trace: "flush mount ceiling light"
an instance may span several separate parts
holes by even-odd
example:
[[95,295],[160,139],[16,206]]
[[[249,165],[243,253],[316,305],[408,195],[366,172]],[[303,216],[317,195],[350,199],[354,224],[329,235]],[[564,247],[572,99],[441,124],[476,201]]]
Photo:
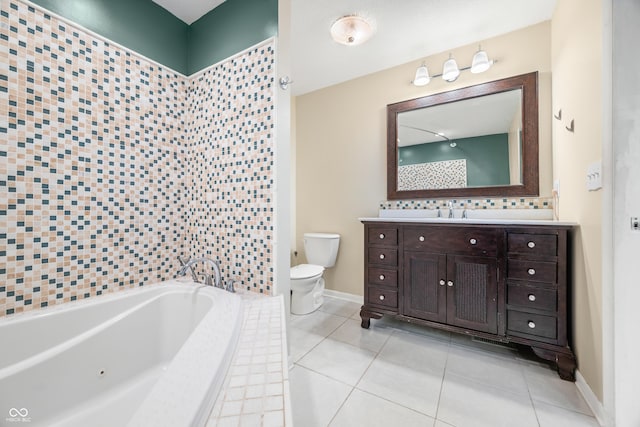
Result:
[[424,62],[418,67],[412,84],[416,86],[423,86],[429,83],[433,77],[441,77],[448,82],[454,82],[459,76],[461,71],[470,70],[470,72],[475,74],[487,71],[496,61],[494,60],[489,60],[488,54],[480,47],[473,57],[471,66],[459,68],[456,61],[450,53],[449,59],[444,62],[442,74],[430,76],[427,69],[425,62]]
[[333,40],[341,44],[349,46],[354,46],[359,45],[367,41],[373,34],[373,27],[367,20],[360,16],[356,15],[348,15],[337,19],[332,25],[330,31]]

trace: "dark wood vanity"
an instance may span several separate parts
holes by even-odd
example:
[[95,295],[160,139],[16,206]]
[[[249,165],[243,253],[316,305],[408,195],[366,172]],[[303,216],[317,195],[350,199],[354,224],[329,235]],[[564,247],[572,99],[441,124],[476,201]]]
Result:
[[401,320],[458,333],[505,343],[514,343],[530,346],[539,357],[556,363],[560,378],[575,381],[576,358],[569,345],[569,306],[570,282],[568,278],[569,247],[568,240],[572,225],[488,224],[473,223],[369,221],[363,220],[365,228],[364,304],[360,312],[363,328],[369,328],[371,318],[378,319],[383,315],[392,315]]

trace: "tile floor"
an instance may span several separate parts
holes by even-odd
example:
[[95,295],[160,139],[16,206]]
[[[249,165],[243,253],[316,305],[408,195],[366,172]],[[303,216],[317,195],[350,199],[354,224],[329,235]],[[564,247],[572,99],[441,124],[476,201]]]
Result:
[[549,366],[520,354],[510,348],[472,341],[466,337],[387,319],[372,320],[370,330],[360,328],[359,305],[327,296],[321,309],[307,316],[291,316],[289,327],[290,352],[294,362],[290,375],[293,422],[296,427],[337,426],[353,427],[366,426],[500,427],[548,427],[599,426],[573,383],[561,380]]

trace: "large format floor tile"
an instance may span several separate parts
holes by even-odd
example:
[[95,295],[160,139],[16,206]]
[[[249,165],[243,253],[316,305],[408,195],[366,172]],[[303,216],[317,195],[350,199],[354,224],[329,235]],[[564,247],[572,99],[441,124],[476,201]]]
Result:
[[358,426],[379,427],[401,426],[404,427],[432,427],[435,419],[356,389],[351,394],[329,426],[336,427],[354,427]]
[[301,366],[296,366],[291,372],[290,377],[293,420],[295,426],[308,427],[326,427],[351,392],[352,387],[307,369]]
[[353,386],[357,383],[365,371],[371,363],[375,356],[374,352],[336,341],[327,339],[323,341],[309,353],[297,362],[300,365],[334,379]]
[[327,297],[323,308],[307,316],[292,316],[289,329],[291,356],[295,364],[290,378],[295,426],[307,427],[342,426],[498,427],[502,426],[535,427],[596,427],[597,423],[574,384],[560,379],[555,371],[536,359],[528,360],[530,355],[517,353],[513,348],[472,340],[468,337],[397,321],[387,317],[371,321],[370,329],[361,329],[357,307],[348,302]]
[[458,427],[512,427],[516,425],[520,427],[539,427],[536,416],[530,397],[521,395],[480,384],[446,372],[442,388],[437,417],[438,419]]
[[359,320],[348,319],[331,334],[328,339],[344,342],[358,347],[376,352],[380,351],[380,350],[386,342],[393,331],[388,329],[380,328],[373,328],[365,329],[361,328]]

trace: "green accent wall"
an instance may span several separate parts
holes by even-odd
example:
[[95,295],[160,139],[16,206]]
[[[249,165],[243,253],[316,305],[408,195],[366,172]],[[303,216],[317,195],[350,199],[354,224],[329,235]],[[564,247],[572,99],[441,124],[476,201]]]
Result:
[[183,74],[187,74],[188,34],[189,26],[166,10],[150,0],[31,0],[36,4],[50,11],[82,26],[104,37],[171,68]]
[[456,147],[450,147],[448,141],[427,143],[399,148],[399,166],[421,163],[463,159],[467,159],[467,183],[468,187],[506,185],[510,185],[508,142],[508,133],[454,140]]
[[31,0],[36,4],[81,26],[187,76],[227,58],[277,34],[278,20],[278,0],[228,0],[189,26],[166,10],[150,0]]
[[188,75],[192,74],[233,55],[245,49],[277,34],[278,22],[278,0],[228,0],[190,25],[188,37]]

